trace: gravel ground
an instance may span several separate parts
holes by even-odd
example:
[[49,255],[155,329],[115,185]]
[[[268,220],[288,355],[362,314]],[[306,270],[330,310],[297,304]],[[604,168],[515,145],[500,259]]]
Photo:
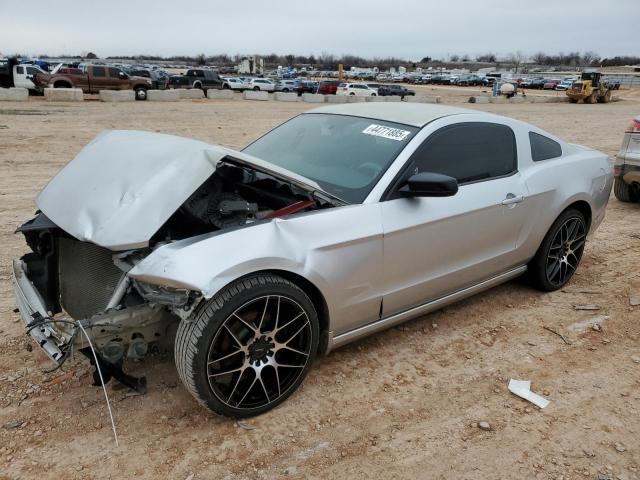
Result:
[[[276,410],[241,423],[218,417],[200,408],[181,386],[170,356],[159,356],[128,367],[131,372],[148,375],[149,391],[145,396],[129,396],[114,384],[108,385],[121,445],[114,443],[101,389],[92,386],[89,364],[78,356],[55,374],[42,373],[51,363],[24,334],[14,307],[10,270],[10,259],[27,252],[23,239],[12,231],[35,211],[34,197],[51,176],[104,128],[138,129],[177,134],[239,148],[287,118],[314,106],[301,103],[230,101],[182,101],[178,103],[103,104],[98,102],[67,104],[32,99],[26,104],[0,102],[0,478],[160,478],[184,479],[235,478],[312,478],[565,479],[584,478],[639,479],[640,471],[640,306],[631,306],[632,298],[640,296],[640,204],[622,204],[612,197],[605,221],[587,246],[581,267],[568,287],[552,294],[539,293],[515,281],[333,352],[317,361],[300,390]],[[605,105],[533,104],[471,106],[532,122],[571,142],[585,144],[613,156],[617,152],[625,126],[640,108],[640,94],[621,91],[622,101]],[[507,392],[509,378],[532,380],[532,389],[551,401],[544,411]],[[442,95],[446,103],[461,103],[474,89],[418,87],[419,92]],[[574,305],[597,304],[599,310],[575,310]],[[545,329],[545,325],[563,334],[571,344]]]

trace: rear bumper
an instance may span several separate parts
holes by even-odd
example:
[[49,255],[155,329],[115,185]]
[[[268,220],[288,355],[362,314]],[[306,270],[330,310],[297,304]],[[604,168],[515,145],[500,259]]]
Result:
[[[41,296],[28,277],[24,263],[18,259],[13,259],[13,276],[16,301],[19,311],[26,328],[33,324],[36,320],[49,317],[45,307]],[[31,329],[29,333],[35,342],[40,346],[50,359],[59,364],[63,360],[64,356],[60,347],[66,344],[69,341],[51,325],[43,325],[39,327]]]

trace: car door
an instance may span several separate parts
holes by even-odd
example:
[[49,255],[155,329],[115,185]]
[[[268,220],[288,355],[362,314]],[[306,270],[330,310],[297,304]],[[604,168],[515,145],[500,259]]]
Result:
[[[465,122],[446,126],[430,134],[408,160],[406,167],[388,192],[388,200],[381,202],[384,237],[384,259],[385,293],[383,300],[383,316],[391,315],[457,291],[490,278],[514,267],[516,242],[526,219],[526,186],[517,170],[517,145],[514,133],[510,127],[501,123]],[[396,191],[412,173],[431,172],[449,175],[458,180],[459,189],[456,195],[449,197],[400,198]]]
[[107,67],[101,66],[88,66],[89,82],[89,86],[92,93],[97,92],[102,89],[110,89],[110,83],[109,78],[107,75]]

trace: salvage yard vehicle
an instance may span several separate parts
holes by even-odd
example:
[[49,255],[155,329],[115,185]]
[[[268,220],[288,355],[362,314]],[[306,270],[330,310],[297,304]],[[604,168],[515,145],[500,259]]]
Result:
[[[292,118],[240,151],[164,134],[133,131],[106,131],[91,142],[49,182],[37,198],[38,214],[19,228],[32,252],[12,261],[17,303],[28,332],[56,364],[64,363],[74,347],[91,358],[94,347],[101,370],[135,388],[143,382],[122,372],[124,358],[139,359],[175,332],[175,363],[184,386],[203,406],[226,416],[244,417],[262,413],[281,403],[298,388],[316,357],[348,343],[432,311],[526,273],[533,284],[546,292],[564,287],[579,266],[587,238],[602,222],[614,178],[606,154],[565,142],[530,124],[485,112],[435,105],[388,103],[357,103],[322,107]],[[92,347],[80,336],[80,326],[89,333]]]
[[272,80],[264,78],[251,78],[248,85],[250,90],[256,91],[260,91],[273,92],[275,89],[275,84]]
[[381,96],[400,96],[402,100],[406,96],[415,96],[415,91],[407,89],[406,87],[399,85],[395,85],[381,85],[378,89],[378,94]]
[[188,89],[192,88],[196,89],[200,89],[206,92],[209,89],[223,89],[223,81],[216,71],[205,69],[188,69],[185,75],[170,75],[168,82],[168,87],[176,89]]
[[625,131],[621,148],[616,157],[614,165],[614,193],[617,199],[623,202],[635,202],[640,201],[640,115],[633,119]]
[[242,91],[249,89],[249,84],[241,79],[237,77],[222,77],[223,82],[222,87],[224,89],[229,89],[233,90]]
[[33,79],[37,74],[46,74],[46,72],[36,65],[28,64],[21,64],[13,66],[13,72],[14,86],[20,88],[25,88],[34,92],[42,93],[42,89],[34,84]]
[[345,82],[339,84],[336,91],[336,95],[361,96],[369,97],[373,96],[377,96],[377,92],[366,84],[362,83],[343,83]]
[[137,100],[145,100],[147,90],[152,88],[152,83],[151,79],[142,77],[130,76],[118,68],[102,65],[87,65],[81,70],[74,69],[66,70],[60,69],[51,73],[39,73],[34,76],[34,83],[37,87],[42,88],[52,87],[55,88],[78,88],[82,89],[84,93],[97,93],[101,90],[128,90],[133,89]]

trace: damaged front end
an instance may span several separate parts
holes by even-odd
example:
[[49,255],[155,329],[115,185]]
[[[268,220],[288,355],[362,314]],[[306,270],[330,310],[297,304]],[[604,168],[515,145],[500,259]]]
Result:
[[[283,176],[241,153],[187,139],[143,132],[111,132],[100,136],[90,144],[51,181],[38,197],[39,213],[17,229],[25,238],[31,252],[12,262],[17,305],[29,334],[59,367],[76,349],[93,359],[90,348],[94,347],[105,381],[112,376],[136,390],[145,390],[145,381],[125,375],[121,368],[125,359],[140,360],[149,353],[171,349],[178,322],[187,321],[203,297],[200,291],[182,286],[142,282],[128,273],[158,248],[179,240],[191,244],[211,236],[298,212],[331,207],[333,203],[297,178]],[[79,323],[89,335],[91,344],[79,333]]]

